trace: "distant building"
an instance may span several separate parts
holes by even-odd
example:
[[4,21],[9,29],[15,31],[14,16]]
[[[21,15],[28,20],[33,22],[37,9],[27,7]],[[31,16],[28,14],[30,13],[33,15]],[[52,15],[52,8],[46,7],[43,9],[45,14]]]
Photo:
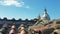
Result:
[[[46,7],[44,10],[43,16],[41,16],[39,15],[37,22],[32,26],[31,26],[27,29],[30,29],[30,31],[33,31],[29,33],[37,34],[51,34],[53,33],[52,32],[57,29],[57,30],[60,29],[60,19],[58,19],[50,20],[50,18],[47,12]],[[57,32],[55,33],[52,34],[54,34],[59,33]],[[60,30],[59,31],[60,33]],[[35,33],[33,33],[33,32],[34,32]]]

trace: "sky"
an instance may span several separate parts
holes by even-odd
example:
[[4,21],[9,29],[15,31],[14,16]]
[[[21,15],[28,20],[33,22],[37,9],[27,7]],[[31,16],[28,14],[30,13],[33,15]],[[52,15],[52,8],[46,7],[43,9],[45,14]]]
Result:
[[32,19],[37,18],[40,13],[40,16],[42,16],[44,11],[44,8],[48,9],[47,10],[47,14],[48,13],[51,19],[56,19],[60,18],[60,0],[0,0],[0,18],[8,17],[6,18],[10,19],[15,18],[16,19],[20,19],[18,18],[25,19]]

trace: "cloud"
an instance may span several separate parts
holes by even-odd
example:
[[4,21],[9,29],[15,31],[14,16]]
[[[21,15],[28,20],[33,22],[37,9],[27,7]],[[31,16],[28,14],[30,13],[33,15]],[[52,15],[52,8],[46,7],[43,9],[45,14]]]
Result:
[[25,4],[23,1],[18,2],[17,0],[0,0],[0,5],[5,6],[11,6],[22,7],[29,9],[30,9],[30,6],[26,5]]
[[11,6],[22,7],[24,4],[24,2],[19,2],[16,0],[2,0],[4,1],[0,1],[0,5],[7,6]]

